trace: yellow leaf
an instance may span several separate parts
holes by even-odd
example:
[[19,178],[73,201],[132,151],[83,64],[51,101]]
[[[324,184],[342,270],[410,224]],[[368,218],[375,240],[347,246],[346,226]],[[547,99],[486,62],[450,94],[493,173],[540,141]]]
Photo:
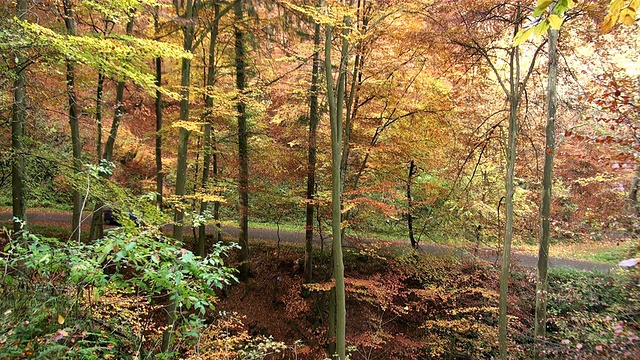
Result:
[[537,8],[545,8],[549,6],[552,2],[552,0],[538,0],[537,4]]
[[612,0],[610,4],[608,14],[617,16],[622,8],[626,2],[626,0]]
[[637,11],[640,6],[640,0],[632,0],[628,6],[628,8],[633,9],[631,10]]
[[201,128],[204,123],[202,122],[188,121],[181,120],[174,122],[171,126],[175,128],[183,128],[188,131],[200,134],[202,134]]
[[608,13],[610,14],[606,15],[602,24],[601,29],[602,32],[605,33],[609,32],[613,27],[617,21],[618,17],[618,14],[612,15],[614,14]]
[[65,321],[65,319],[62,315],[58,314],[57,321],[60,325],[63,325]]
[[625,25],[630,26],[634,24],[636,16],[636,12],[629,8],[625,8],[627,9],[623,9],[620,13],[620,23],[624,24]]
[[553,14],[549,16],[548,21],[551,28],[551,29],[558,30],[559,30],[563,22],[563,19],[559,16],[555,14]]
[[527,29],[523,29],[518,32],[514,38],[514,41],[512,46],[515,47],[519,45],[528,39],[533,32],[534,31],[534,27],[532,27]]

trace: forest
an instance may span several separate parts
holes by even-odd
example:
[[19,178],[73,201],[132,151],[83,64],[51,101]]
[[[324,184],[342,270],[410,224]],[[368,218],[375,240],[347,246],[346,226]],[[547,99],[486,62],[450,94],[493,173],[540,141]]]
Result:
[[639,359],[640,353],[640,43],[639,0],[29,0],[7,0],[0,3],[0,287],[0,359]]

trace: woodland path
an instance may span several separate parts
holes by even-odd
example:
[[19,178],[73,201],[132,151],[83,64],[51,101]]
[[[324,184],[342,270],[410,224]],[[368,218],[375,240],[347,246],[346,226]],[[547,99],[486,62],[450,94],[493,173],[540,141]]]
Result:
[[[430,253],[437,254],[456,253],[462,257],[467,256],[476,256],[486,261],[499,263],[500,259],[496,257],[495,249],[482,248],[476,249],[467,249],[435,244],[420,244],[420,250]],[[253,227],[249,229],[249,239],[260,239],[275,242],[279,240],[284,243],[303,244],[305,235],[303,231],[277,230]],[[567,268],[588,271],[594,271],[607,272],[616,267],[615,265],[596,262],[549,257],[549,268]],[[67,226],[71,224],[71,213],[50,211],[29,211],[27,215],[29,223],[46,225]],[[537,267],[537,256],[513,251],[512,256],[514,262],[526,267]],[[394,240],[383,240],[383,242],[399,248],[409,248],[408,241],[400,239]],[[0,223],[8,223],[11,219],[11,210],[6,208],[0,210]],[[233,238],[239,236],[237,227],[223,226],[223,230],[226,235]],[[379,240],[373,239],[360,239],[360,243],[369,244]],[[330,239],[324,238],[325,248],[330,247]],[[90,223],[90,216],[83,221],[83,228]],[[315,239],[316,247],[321,242],[320,238],[316,233]],[[214,228],[208,228],[207,232],[213,233]],[[349,246],[348,240],[345,245]]]

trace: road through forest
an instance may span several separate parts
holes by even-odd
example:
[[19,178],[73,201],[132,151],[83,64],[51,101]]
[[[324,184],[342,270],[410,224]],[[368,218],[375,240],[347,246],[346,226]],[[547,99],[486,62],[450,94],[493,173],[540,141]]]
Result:
[[[303,244],[305,236],[303,231],[276,230],[260,228],[249,228],[249,239],[259,239],[276,242],[279,240],[284,243]],[[497,262],[501,260],[496,258],[496,251],[488,248],[472,249],[471,250],[436,244],[421,244],[420,249],[428,253],[443,254],[454,252],[461,256],[477,256],[484,260],[491,262]],[[616,265],[586,261],[549,257],[549,268],[568,268],[580,270],[608,272]],[[34,224],[65,226],[70,226],[72,214],[63,212],[34,211],[27,214],[28,222]],[[537,256],[513,251],[511,258],[521,266],[532,267],[537,267]],[[9,209],[0,209],[0,222],[7,224],[11,219],[11,213]],[[398,240],[384,240],[384,242],[398,247],[409,247],[408,240],[396,239]],[[223,230],[226,235],[232,238],[238,236],[238,229],[234,227],[224,226]],[[91,222],[91,217],[84,217],[83,226],[87,226]],[[370,244],[376,241],[375,239],[362,239],[363,243]],[[316,233],[315,246],[319,246],[321,239]],[[325,248],[329,246],[329,239],[325,239]],[[207,232],[213,233],[214,228],[208,228]]]

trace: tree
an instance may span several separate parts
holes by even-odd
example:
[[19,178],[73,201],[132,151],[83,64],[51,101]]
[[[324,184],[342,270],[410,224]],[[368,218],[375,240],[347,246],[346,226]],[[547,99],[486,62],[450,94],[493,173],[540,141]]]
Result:
[[[12,201],[13,229],[16,233],[21,230],[26,219],[26,208],[24,194],[24,155],[22,154],[24,130],[26,119],[26,66],[28,65],[26,57],[19,52],[16,57],[14,86],[11,128],[11,144],[13,155],[12,168]],[[27,17],[27,0],[18,0],[16,8],[16,18],[24,22]]]
[[[540,0],[532,15],[537,18],[538,25],[529,29],[520,31],[515,37],[515,43],[519,43],[527,39],[535,29],[536,35],[548,28],[549,40],[549,54],[547,100],[547,112],[545,156],[543,180],[542,201],[540,212],[541,218],[541,230],[537,270],[535,314],[535,342],[534,355],[536,359],[545,359],[545,352],[543,346],[546,335],[548,288],[547,272],[548,266],[550,230],[551,196],[553,173],[553,163],[555,152],[555,128],[557,101],[557,71],[558,64],[557,45],[560,28],[564,20],[564,13],[575,5],[572,0],[563,0],[555,2]],[[608,12],[603,21],[602,32],[610,31],[618,21],[626,25],[631,25],[635,22],[636,12],[640,5],[640,1],[612,0],[609,6]],[[631,186],[633,195],[635,183]]]
[[555,126],[557,102],[557,44],[559,29],[549,28],[549,53],[547,99],[547,113],[545,154],[541,212],[541,233],[538,260],[538,273],[536,285],[535,328],[536,341],[539,346],[535,353],[536,358],[544,358],[544,352],[540,347],[542,340],[546,337],[547,307],[547,296],[548,286],[547,273],[549,253],[551,199],[553,172],[553,161],[555,153]]
[[[81,158],[82,146],[80,138],[80,131],[78,121],[79,116],[77,98],[75,86],[75,62],[67,57],[66,64],[66,80],[68,103],[69,108],[68,113],[72,144],[73,166],[76,173],[80,173],[82,169],[82,162]],[[84,200],[82,195],[79,190],[74,188],[73,193],[73,204],[72,237],[80,241],[81,231],[81,216]],[[77,28],[70,0],[63,0],[63,11],[64,21],[67,31],[70,36],[77,36]]]
[[317,158],[317,129],[320,118],[320,113],[318,103],[320,60],[319,54],[320,50],[320,33],[321,31],[319,23],[315,23],[313,41],[314,46],[312,71],[311,78],[311,85],[309,93],[309,122],[308,145],[307,179],[306,198],[305,242],[304,274],[305,282],[312,283],[312,278],[313,258],[312,254],[313,248],[313,231],[316,183],[315,175]]
[[[184,210],[181,203],[186,192],[187,166],[187,155],[190,130],[184,126],[179,127],[177,159],[175,193],[179,203],[176,206],[174,214],[173,237],[179,242],[183,242],[183,228]],[[183,49],[188,52],[193,50],[193,45],[195,29],[195,21],[197,18],[197,0],[188,0],[180,5],[174,1],[175,12],[181,17],[181,23],[183,38]],[[180,117],[180,121],[188,123],[189,119],[189,110],[190,100],[189,100],[191,80],[191,59],[183,58],[181,64]],[[165,322],[167,327],[163,334],[163,338],[161,351],[165,353],[169,351],[172,341],[175,329],[177,305],[174,300],[169,300]],[[184,5],[184,12],[180,15],[180,11]]]
[[406,190],[407,210],[406,215],[408,232],[410,241],[413,248],[417,248],[418,244],[415,238],[414,230],[413,225],[413,211],[412,213],[413,201],[411,191],[414,176],[416,175],[416,168],[415,163],[413,159],[410,159],[408,166],[408,172],[406,184]]
[[[216,2],[214,5],[215,10],[213,24],[210,31],[210,38],[205,86],[205,104],[206,108],[204,130],[204,150],[201,186],[203,192],[210,191],[208,184],[209,181],[210,163],[213,157],[213,175],[215,180],[218,174],[218,163],[215,139],[215,128],[213,125],[214,116],[213,118],[213,93],[216,77],[215,54],[215,50],[218,33],[220,6]],[[204,257],[206,254],[205,243],[206,245],[206,224],[201,224],[199,227],[198,239],[196,247],[196,254]],[[219,220],[219,214],[220,200],[214,200],[214,219],[216,222],[216,241],[221,241],[221,234]],[[204,217],[208,209],[208,200],[202,199],[200,205],[200,216]]]
[[248,149],[247,145],[248,139],[246,105],[246,95],[245,91],[246,83],[246,66],[245,61],[246,51],[245,47],[244,16],[243,1],[239,0],[234,3],[234,16],[235,60],[237,99],[238,148],[239,169],[238,182],[239,208],[239,244],[241,248],[239,256],[240,266],[240,280],[246,282],[248,279],[250,270],[249,259],[248,226],[249,196],[248,191],[249,172],[248,169]]
[[[518,34],[523,20],[522,2],[515,4],[508,4],[500,3],[491,7],[489,12],[484,13],[485,18],[478,20],[481,22],[496,19],[505,23],[508,27],[513,26],[514,46],[506,50],[508,59],[506,63],[508,75],[502,75],[489,48],[485,47],[477,39],[456,40],[458,44],[471,50],[482,58],[488,65],[496,77],[499,85],[507,99],[508,107],[508,132],[506,146],[505,206],[505,220],[503,249],[501,266],[499,312],[499,333],[500,355],[503,360],[507,359],[507,321],[508,287],[510,275],[511,255],[511,245],[513,237],[514,207],[513,199],[515,191],[514,181],[517,150],[518,118],[523,94],[530,76],[533,72],[537,56],[542,46],[537,47],[534,54],[529,67],[522,77]],[[494,14],[491,12],[502,12],[506,14]]]
[[[350,14],[343,15],[341,58],[338,73],[337,83],[334,83],[331,58],[333,25],[326,24],[325,54],[326,88],[327,103],[329,102],[331,131],[332,195],[332,246],[333,276],[335,280],[335,317],[336,354],[340,360],[346,359],[346,345],[345,341],[346,329],[346,307],[344,269],[342,250],[342,205],[341,201],[342,195],[341,154],[343,143],[343,112],[345,97],[346,68],[348,60],[349,48],[349,35],[351,23]],[[353,0],[350,0],[349,8],[353,6]],[[329,337],[335,336],[330,332]],[[330,308],[330,313],[334,311]]]
[[[156,175],[156,201],[159,208],[161,209],[163,205],[163,180],[164,178],[162,160],[162,135],[161,133],[163,121],[163,114],[162,93],[159,89],[162,85],[162,57],[155,57],[155,84],[157,88],[155,96],[155,114],[156,118],[155,151]],[[158,36],[160,28],[160,7],[156,5],[154,15],[154,27],[155,35]]]

